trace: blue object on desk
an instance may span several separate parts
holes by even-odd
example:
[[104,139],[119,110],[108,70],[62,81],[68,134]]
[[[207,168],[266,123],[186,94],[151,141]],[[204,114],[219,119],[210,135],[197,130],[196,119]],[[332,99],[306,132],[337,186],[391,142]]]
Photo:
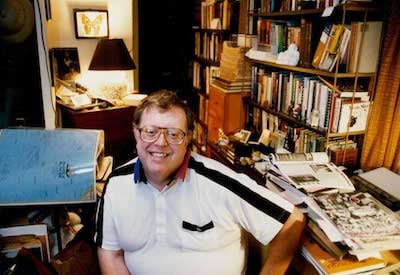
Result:
[[0,129],[0,205],[55,204],[94,202],[96,198],[95,186],[96,162],[97,153],[101,140],[101,130],[65,129],[51,130],[28,128],[18,129]]

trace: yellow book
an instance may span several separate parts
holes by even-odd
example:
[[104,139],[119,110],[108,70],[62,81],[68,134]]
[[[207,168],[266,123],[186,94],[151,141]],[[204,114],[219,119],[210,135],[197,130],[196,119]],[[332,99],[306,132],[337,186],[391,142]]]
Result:
[[344,28],[343,25],[334,25],[334,28],[332,28],[331,33],[331,38],[328,49],[329,53],[334,54],[336,53],[340,44],[341,36],[343,32]]
[[359,262],[356,258],[346,258],[339,260],[324,250],[316,243],[311,242],[310,240],[306,239],[304,244],[302,250],[303,255],[318,269],[324,274],[337,275],[354,274],[358,274],[364,272],[376,270],[385,267],[386,263],[385,260],[376,258],[368,258]]
[[319,68],[319,65],[321,61],[325,51],[325,49],[329,40],[329,36],[332,25],[327,25],[322,32],[320,39],[318,43],[317,48],[314,54],[313,61],[312,59],[312,64],[315,68]]

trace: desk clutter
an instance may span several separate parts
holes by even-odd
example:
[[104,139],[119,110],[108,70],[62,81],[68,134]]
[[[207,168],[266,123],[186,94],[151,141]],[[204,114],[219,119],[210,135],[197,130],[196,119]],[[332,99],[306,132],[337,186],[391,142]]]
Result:
[[108,85],[104,85],[97,89],[88,89],[76,82],[57,79],[58,85],[56,92],[57,102],[62,105],[75,110],[79,110],[96,107],[104,108],[110,106],[138,106],[147,95],[145,94],[140,94],[126,91],[126,87],[119,86],[118,84]]
[[[256,179],[259,183],[288,200],[301,209],[308,219],[305,235],[305,241],[300,250],[301,255],[316,268],[319,274],[358,274],[380,269],[394,263],[387,261],[383,255],[388,252],[400,250],[400,217],[398,213],[400,202],[400,175],[385,168],[380,168],[359,174],[347,175],[343,166],[336,166],[327,152],[301,153],[277,152],[274,148],[266,147],[261,147],[257,144],[240,142],[242,136],[228,137],[221,132],[218,145],[212,146],[218,153],[233,168],[241,171]],[[253,176],[254,172],[258,173],[258,177]]]
[[5,274],[7,268],[14,269],[22,249],[43,264],[61,268],[61,262],[52,260],[62,253],[81,231],[87,231],[86,224],[91,224],[97,196],[101,195],[102,189],[107,178],[111,173],[113,165],[113,157],[105,155],[104,146],[104,132],[100,130],[76,129],[62,129],[50,130],[34,128],[0,129],[0,165],[2,169],[0,180],[0,214],[2,218],[0,222],[0,274]]

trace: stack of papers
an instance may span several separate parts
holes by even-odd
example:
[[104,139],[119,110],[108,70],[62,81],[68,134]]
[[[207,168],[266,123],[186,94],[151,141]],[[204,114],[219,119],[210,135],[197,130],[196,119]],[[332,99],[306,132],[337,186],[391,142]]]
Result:
[[[398,215],[385,206],[375,198],[368,193],[358,192],[360,193],[338,194],[322,194],[314,195],[313,198],[317,205],[313,205],[312,210],[313,214],[309,215],[321,228],[332,241],[340,241],[348,246],[350,254],[357,256],[361,260],[373,256],[379,256],[379,251],[390,250],[396,250],[400,249],[400,219]],[[335,231],[341,233],[336,235]]]
[[311,193],[324,190],[325,191],[337,191],[343,193],[356,191],[355,190],[354,186],[348,177],[334,164],[329,162],[329,158],[326,152],[319,152],[315,153],[298,153],[270,154],[268,157],[268,165],[267,178],[274,183],[279,185],[286,190],[284,183],[293,187],[306,193]]
[[298,153],[278,154],[274,153],[265,158],[264,168],[267,178],[266,186],[301,208],[315,224],[332,243],[339,243],[344,246],[349,254],[355,255],[359,261],[372,257],[380,257],[380,251],[400,249],[400,217],[376,198],[367,192],[356,192],[355,187],[347,176],[335,165],[329,162],[327,153]]

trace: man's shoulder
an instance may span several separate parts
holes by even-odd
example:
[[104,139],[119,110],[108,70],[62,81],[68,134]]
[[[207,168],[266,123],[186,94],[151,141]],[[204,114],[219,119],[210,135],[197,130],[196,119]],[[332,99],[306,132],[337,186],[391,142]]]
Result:
[[136,163],[137,159],[137,158],[131,160],[126,163],[115,168],[110,175],[109,178],[110,179],[114,177],[123,176],[132,175],[134,171],[134,167]]
[[123,188],[123,186],[129,185],[134,182],[133,181],[134,167],[136,163],[136,159],[133,160],[128,162],[122,165],[115,168],[114,168],[112,172],[108,178],[106,185],[109,188]]
[[217,160],[210,158],[206,156],[195,153],[192,152],[191,157],[192,155],[192,159],[188,167],[197,170],[201,167],[204,167],[211,170],[217,171],[223,174],[228,175],[235,177],[237,173],[229,167],[222,163]]

